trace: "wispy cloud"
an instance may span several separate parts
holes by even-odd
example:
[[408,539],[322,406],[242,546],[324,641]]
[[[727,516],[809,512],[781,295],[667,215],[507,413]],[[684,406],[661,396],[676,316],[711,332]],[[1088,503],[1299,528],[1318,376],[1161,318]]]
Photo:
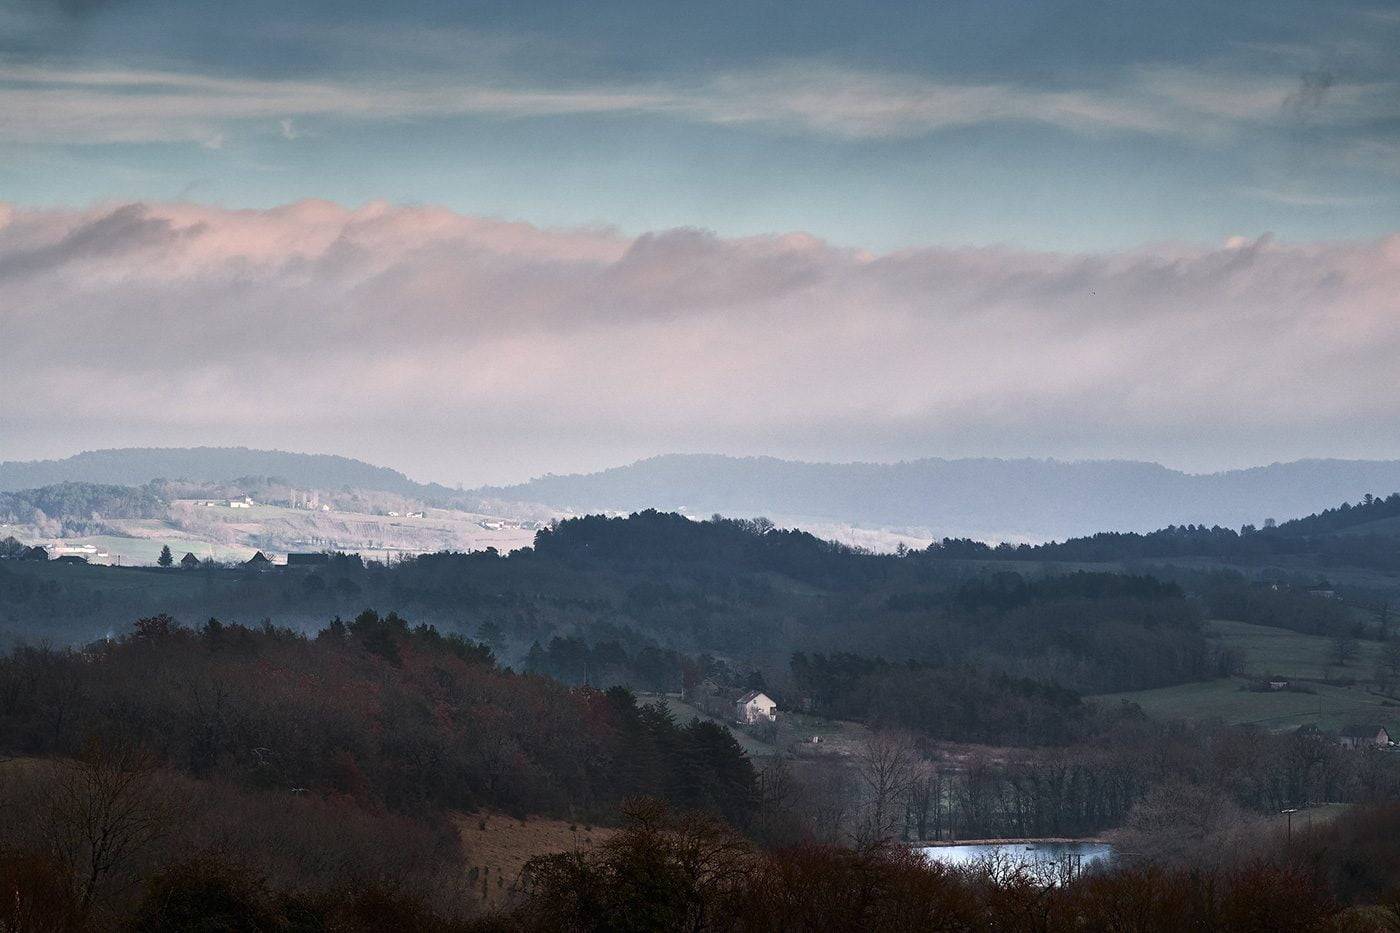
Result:
[[354,120],[389,120],[466,115],[512,118],[611,113],[647,114],[721,125],[763,125],[791,131],[856,139],[919,136],[954,127],[991,123],[1039,123],[1082,132],[1123,132],[1202,138],[1284,121],[1305,112],[1314,120],[1338,126],[1400,118],[1400,86],[1383,82],[1351,83],[1328,77],[1214,73],[1171,68],[1138,68],[1096,87],[1043,88],[1003,82],[961,83],[904,75],[877,73],[796,61],[759,70],[725,73],[692,83],[539,87],[417,78],[376,81],[312,81],[235,78],[144,70],[67,70],[34,66],[0,67],[0,141],[84,143],[187,140],[207,145],[238,127],[264,125],[285,135],[292,119],[312,117]]

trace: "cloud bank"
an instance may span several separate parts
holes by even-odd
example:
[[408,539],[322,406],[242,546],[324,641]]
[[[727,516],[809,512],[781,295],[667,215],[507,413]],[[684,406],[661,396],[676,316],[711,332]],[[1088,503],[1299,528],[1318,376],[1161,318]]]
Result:
[[736,239],[681,228],[630,238],[608,230],[551,230],[431,208],[303,202],[268,210],[230,210],[186,204],[128,204],[77,211],[0,207],[0,460],[101,444],[248,442],[369,456],[432,479],[501,480],[550,469],[588,468],[651,452],[694,449],[831,458],[997,453],[1155,457],[1207,464],[1318,454],[1400,456],[1400,235],[1367,242],[1280,243],[1263,236],[1210,247],[1170,245],[1107,254],[1061,254],[1000,248],[922,249],[873,256],[800,234]]

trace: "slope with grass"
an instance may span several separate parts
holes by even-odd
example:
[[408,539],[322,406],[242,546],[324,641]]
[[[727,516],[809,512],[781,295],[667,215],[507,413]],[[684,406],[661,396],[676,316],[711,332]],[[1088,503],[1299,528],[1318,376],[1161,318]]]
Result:
[[502,908],[517,891],[523,867],[531,858],[573,852],[588,852],[607,841],[618,830],[581,821],[569,821],[540,816],[517,818],[494,810],[461,816],[457,821],[467,872],[468,889],[473,899],[489,908]]
[[[1240,651],[1244,664],[1243,676],[1178,685],[1151,690],[1099,695],[1095,699],[1104,705],[1128,700],[1153,717],[1188,720],[1217,720],[1234,724],[1252,724],[1275,732],[1309,724],[1334,731],[1351,722],[1375,722],[1400,735],[1400,702],[1380,693],[1371,685],[1371,676],[1382,650],[1376,642],[1358,641],[1355,645],[1356,656],[1343,665],[1336,661],[1332,639],[1272,627],[1218,619],[1209,624],[1212,634],[1222,646]],[[1256,689],[1262,677],[1288,681],[1289,689],[1270,691]]]

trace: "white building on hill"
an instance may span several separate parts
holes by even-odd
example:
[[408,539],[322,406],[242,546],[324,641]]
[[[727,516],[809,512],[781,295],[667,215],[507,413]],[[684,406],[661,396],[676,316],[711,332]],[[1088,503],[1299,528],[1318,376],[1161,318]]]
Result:
[[776,721],[776,703],[764,693],[757,691],[751,691],[742,695],[737,702],[736,713],[736,719],[740,722],[750,724]]

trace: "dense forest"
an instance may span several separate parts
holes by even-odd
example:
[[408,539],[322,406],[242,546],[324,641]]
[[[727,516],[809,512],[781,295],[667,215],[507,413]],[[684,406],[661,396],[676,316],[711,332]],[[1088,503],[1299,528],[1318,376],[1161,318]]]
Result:
[[[160,616],[139,620],[129,634],[79,650],[20,649],[0,660],[0,802],[10,816],[0,837],[0,882],[10,896],[0,915],[14,930],[189,929],[213,917],[235,929],[570,929],[790,929],[793,917],[810,916],[815,929],[925,929],[931,918],[959,918],[953,929],[1085,929],[1130,907],[1176,923],[1223,923],[1227,929],[1309,929],[1353,903],[1394,897],[1383,867],[1400,859],[1367,812],[1395,824],[1396,814],[1379,808],[1400,793],[1400,775],[1383,754],[1348,751],[1315,730],[1275,735],[1249,729],[1155,724],[1130,709],[1092,713],[1071,696],[995,678],[942,683],[951,692],[973,685],[965,702],[997,706],[995,691],[1035,690],[1077,733],[1073,744],[1013,754],[1003,747],[939,763],[929,739],[899,728],[876,731],[854,758],[754,763],[725,728],[698,720],[684,724],[621,688],[601,690],[503,670],[481,643],[368,610],[348,623],[335,619],[314,635],[210,621],[189,629]],[[453,821],[480,810],[556,814],[581,824],[622,826],[597,850],[533,858],[513,884],[506,912],[482,916]],[[927,864],[891,840],[1087,834],[1119,827],[1124,866],[1052,887],[1029,870],[987,865],[960,872]],[[793,659],[821,703],[835,708],[881,668],[852,657]],[[1358,817],[1276,847],[1259,815],[1325,801],[1355,803]],[[1236,857],[1242,838],[1255,839],[1253,860]],[[1354,855],[1317,862],[1337,846],[1353,847]]]
[[140,620],[129,635],[77,651],[25,648],[0,660],[0,734],[11,752],[75,757],[93,736],[124,740],[153,752],[163,762],[198,777],[218,777],[252,787],[302,787],[399,812],[417,812],[426,806],[594,816],[611,812],[624,797],[643,794],[716,811],[742,826],[754,802],[754,772],[728,731],[709,722],[678,724],[662,708],[639,705],[627,690],[574,690],[545,678],[500,670],[486,646],[424,626],[411,627],[398,615],[365,611],[347,624],[336,620],[312,637],[272,626],[252,628],[211,619],[197,629],[183,628],[164,615]]
[[[780,929],[803,913],[810,884],[840,884],[811,915],[847,928],[924,929],[930,917],[964,917],[954,929],[1094,929],[1125,905],[1179,923],[1229,924],[1247,914],[1263,929],[1310,928],[1357,902],[1385,902],[1392,892],[1373,872],[1322,870],[1306,856],[1345,843],[1387,865],[1393,846],[1368,836],[1365,820],[1314,832],[1290,848],[1272,848],[1267,814],[1325,803],[1381,814],[1400,789],[1390,754],[1349,749],[1313,728],[1275,734],[1251,727],[1157,722],[1132,705],[1085,700],[1084,693],[1175,684],[1232,673],[1236,661],[1205,634],[1207,615],[1262,621],[1316,634],[1357,633],[1358,615],[1348,604],[1289,586],[1260,585],[1223,568],[1124,573],[1042,564],[870,554],[763,522],[647,513],[559,521],[517,553],[429,554],[388,564],[339,553],[312,567],[115,568],[0,559],[0,618],[15,637],[0,661],[0,806],[19,816],[0,838],[0,879],[31,914],[63,917],[49,929],[182,929],[213,911],[244,918],[246,929],[617,929],[620,917],[637,928]],[[701,682],[770,692],[787,709],[860,724],[862,738],[834,756],[795,749],[752,758],[728,728],[638,698],[635,690],[682,695]],[[535,858],[512,884],[506,912],[483,916],[456,822],[481,813],[544,814],[617,833],[592,852]],[[1112,833],[1125,861],[1111,873],[1055,887],[1013,871],[949,871],[913,858],[891,841],[1104,835]],[[125,834],[122,854],[103,853],[82,826]],[[1264,854],[1258,864],[1223,858],[1245,840]],[[113,806],[138,817],[110,828],[92,816]]]
[[758,672],[770,689],[783,690],[792,652],[855,653],[893,663],[950,669],[970,665],[1085,693],[1156,686],[1212,676],[1221,666],[1201,628],[1201,608],[1176,585],[1111,574],[1070,573],[1043,579],[859,551],[757,520],[693,521],[678,515],[645,511],[626,518],[589,517],[567,520],[538,532],[534,547],[511,553],[431,554],[386,565],[342,555],[315,569],[261,573],[249,568],[164,572],[157,569],[73,568],[63,574],[0,562],[0,627],[14,641],[42,636],[81,643],[118,629],[132,617],[166,613],[185,620],[214,616],[255,626],[267,617],[310,630],[334,615],[352,616],[366,605],[386,606],[442,629],[486,640],[507,663],[522,669],[535,644],[536,667],[580,683],[587,671],[639,689],[681,689],[684,659],[735,682]]
[[0,520],[13,523],[35,521],[36,513],[39,521],[62,518],[97,521],[103,518],[148,518],[161,516],[168,504],[155,483],[137,487],[75,482],[66,482],[60,484],[14,492],[0,492]]

